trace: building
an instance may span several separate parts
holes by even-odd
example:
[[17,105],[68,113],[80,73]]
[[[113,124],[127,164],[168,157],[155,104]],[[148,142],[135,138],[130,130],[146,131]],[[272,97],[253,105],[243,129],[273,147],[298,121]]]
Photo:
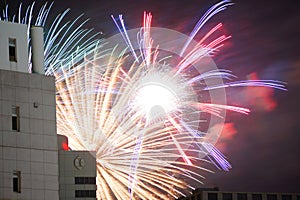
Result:
[[[28,63],[27,26],[13,23],[0,21],[0,104],[1,102],[0,114],[0,199],[47,199],[52,200],[59,199],[58,162],[56,126],[55,97],[55,87],[54,77],[50,77],[35,73],[28,74]],[[38,48],[43,48],[43,44],[40,44]],[[43,37],[42,31],[39,37]],[[38,30],[43,28],[36,27]],[[39,62],[43,62],[42,58]]]
[[76,152],[62,147],[60,142],[67,140],[63,137],[57,136],[56,129],[55,81],[53,77],[43,75],[43,27],[31,27],[31,34],[32,56],[32,69],[33,73],[28,73],[28,49],[27,26],[25,25],[0,21],[0,199],[45,200],[72,199],[83,199],[86,197],[94,197],[96,192],[96,162],[95,158],[90,152],[84,151]]
[[68,148],[68,142],[67,137],[60,135],[58,136],[59,152],[58,150],[59,163],[59,190],[60,200],[83,199],[88,198],[89,200],[96,199],[96,192],[97,188],[96,183],[96,165],[95,152],[83,151],[66,151]]
[[[19,24],[12,24],[14,23],[0,21],[0,25],[1,29],[0,34],[0,53],[1,57],[0,62],[0,69],[3,69],[11,71],[28,72],[28,50],[27,40],[28,42],[27,35],[27,26]],[[25,49],[27,51],[21,51]]]
[[290,193],[270,193],[250,192],[235,192],[221,191],[220,192],[218,188],[199,188],[194,191],[193,194],[187,197],[182,197],[178,199],[181,200],[300,200],[300,194]]

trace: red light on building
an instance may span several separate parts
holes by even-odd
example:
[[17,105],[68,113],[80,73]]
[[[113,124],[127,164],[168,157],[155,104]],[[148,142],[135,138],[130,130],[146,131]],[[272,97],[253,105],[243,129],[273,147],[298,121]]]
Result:
[[66,151],[68,151],[69,150],[68,143],[66,142],[62,142],[62,149]]

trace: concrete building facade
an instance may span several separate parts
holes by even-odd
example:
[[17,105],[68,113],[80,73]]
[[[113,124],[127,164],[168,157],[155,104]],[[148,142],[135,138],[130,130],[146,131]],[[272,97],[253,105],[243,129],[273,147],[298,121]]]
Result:
[[52,200],[59,199],[58,164],[57,137],[56,133],[55,84],[54,77],[50,77],[39,74],[28,74],[28,67],[27,26],[13,23],[0,21],[0,123],[0,199],[23,199]]
[[4,22],[0,20],[0,42],[1,40],[0,47],[0,57],[1,55],[0,64],[0,68],[6,70],[24,72],[28,72],[28,47],[27,30],[27,26],[25,25],[12,23],[8,22]]
[[96,165],[95,152],[81,151],[70,151],[66,136],[58,136],[56,130],[56,122],[55,81],[54,77],[43,75],[43,31],[41,27],[35,27],[31,28],[32,53],[32,69],[33,73],[29,73],[28,56],[27,29],[26,25],[0,21],[0,199],[11,200],[56,200],[60,199],[67,200],[76,199],[80,200],[87,199],[96,199]]
[[86,199],[91,200],[96,200],[96,192],[97,188],[96,183],[96,165],[95,152],[83,151],[65,151],[68,146],[68,141],[66,137],[58,134],[58,139],[59,149],[58,153],[59,159],[59,190],[60,200],[82,200]]

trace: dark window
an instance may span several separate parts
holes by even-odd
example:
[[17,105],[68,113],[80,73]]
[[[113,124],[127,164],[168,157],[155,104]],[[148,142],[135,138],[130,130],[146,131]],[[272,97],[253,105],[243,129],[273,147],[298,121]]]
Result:
[[267,194],[267,200],[277,200],[277,195],[275,194]]
[[223,200],[232,200],[232,193],[223,193],[222,196]]
[[297,195],[296,198],[296,200],[300,200],[300,195]]
[[75,177],[75,184],[96,184],[96,177]]
[[20,121],[19,110],[20,110],[18,106],[12,106],[12,130],[19,131],[20,131]]
[[13,192],[21,193],[21,172],[19,171],[14,171],[13,174]]
[[292,195],[282,195],[282,200],[292,200]]
[[16,47],[16,39],[10,38],[9,39],[9,60],[15,62],[17,62]]
[[237,196],[237,200],[247,200],[247,194],[245,193],[238,193]]
[[75,177],[75,184],[84,184],[84,177]]
[[84,197],[94,197],[95,199],[96,195],[96,190],[75,190],[75,197],[79,198]]
[[200,193],[198,194],[197,195],[197,200],[201,200],[201,193]]
[[218,198],[218,197],[217,193],[208,193],[208,200],[217,200]]
[[252,200],[262,200],[262,194],[252,194]]

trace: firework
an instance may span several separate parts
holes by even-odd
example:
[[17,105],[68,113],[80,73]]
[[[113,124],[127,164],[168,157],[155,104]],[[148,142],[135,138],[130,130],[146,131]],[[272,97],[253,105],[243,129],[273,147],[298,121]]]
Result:
[[23,24],[27,24],[27,33],[29,52],[28,67],[28,71],[31,72],[32,64],[32,56],[31,39],[30,30],[31,26],[40,26],[44,27],[49,26],[49,30],[45,33],[44,50],[44,65],[45,75],[52,75],[54,71],[61,70],[59,69],[73,67],[70,65],[82,61],[83,55],[93,50],[98,44],[101,41],[95,37],[99,34],[93,34],[92,30],[83,28],[89,19],[83,20],[83,14],[69,21],[66,21],[66,17],[70,11],[70,9],[68,9],[63,12],[58,14],[50,25],[46,23],[48,18],[49,13],[54,3],[48,4],[46,3],[41,7],[36,16],[34,14],[35,3],[33,3],[26,8],[23,7],[21,2],[18,10],[18,14],[10,15],[9,12],[9,6],[7,5],[0,16],[0,20]]
[[[277,81],[268,80],[246,81],[230,81],[236,78],[230,71],[217,68],[211,58],[222,46],[230,36],[221,35],[211,42],[207,42],[223,26],[219,23],[198,42],[194,42],[193,38],[209,19],[232,4],[230,1],[223,1],[210,8],[199,21],[189,36],[167,29],[151,27],[152,14],[144,13],[144,25],[140,29],[126,30],[124,21],[121,15],[117,18],[111,17],[121,33],[108,39],[103,43],[98,40],[88,40],[82,39],[79,48],[76,40],[90,31],[83,31],[80,26],[76,28],[77,32],[64,34],[62,38],[58,37],[63,28],[70,31],[74,23],[58,26],[65,14],[59,15],[51,27],[46,39],[45,50],[46,61],[45,66],[46,73],[54,75],[56,79],[57,125],[58,134],[66,135],[69,139],[69,146],[75,150],[89,150],[96,151],[98,195],[99,199],[170,199],[189,194],[195,188],[191,182],[202,183],[201,171],[211,171],[202,167],[201,163],[205,162],[214,164],[219,169],[227,170],[232,167],[223,154],[214,147],[222,128],[211,133],[210,127],[224,122],[226,111],[233,111],[245,114],[250,113],[249,109],[226,104],[225,88],[236,86],[260,86],[284,89],[284,83]],[[42,26],[49,11],[43,7],[38,18]],[[18,22],[27,24],[33,11],[29,11],[25,18]],[[61,41],[58,46],[54,45],[54,40]]]
[[225,110],[248,114],[249,109],[226,104],[225,92],[224,88],[235,86],[265,86],[283,89],[283,83],[275,81],[243,81],[223,82],[236,78],[230,71],[219,69],[215,66],[210,56],[216,52],[230,36],[220,36],[208,44],[205,40],[222,27],[221,23],[208,32],[200,42],[196,42],[192,39],[208,19],[231,4],[227,0],[213,6],[201,19],[189,37],[177,32],[161,28],[151,28],[151,14],[144,13],[144,25],[140,29],[126,30],[122,14],[117,18],[111,17],[121,33],[106,40],[107,44],[102,48],[85,57],[85,62],[71,70],[56,74],[57,80],[58,101],[58,131],[70,137],[70,145],[75,149],[87,149],[96,151],[98,176],[98,194],[100,199],[160,199],[177,198],[183,196],[195,188],[188,182],[193,181],[201,183],[201,171],[211,171],[201,166],[201,162],[213,163],[218,169],[229,170],[231,166],[222,153],[217,150],[214,146],[221,130],[210,131],[210,127],[223,122],[225,115]]

